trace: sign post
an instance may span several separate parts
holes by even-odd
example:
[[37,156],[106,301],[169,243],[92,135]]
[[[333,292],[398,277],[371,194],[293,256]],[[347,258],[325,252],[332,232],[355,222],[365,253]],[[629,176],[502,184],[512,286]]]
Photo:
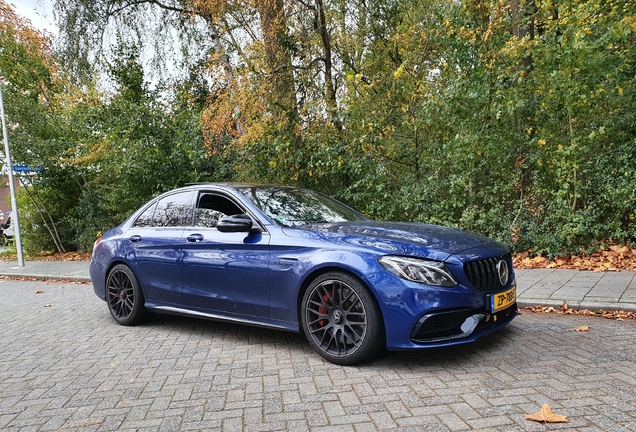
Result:
[[12,215],[12,223],[14,224],[15,238],[18,260],[18,266],[23,267],[25,266],[23,254],[19,221],[18,208],[14,182],[13,177],[13,172],[7,131],[2,94],[2,85],[4,81],[4,77],[0,77],[0,115],[2,119],[2,125],[6,162],[6,168],[8,172],[9,184],[11,197]]

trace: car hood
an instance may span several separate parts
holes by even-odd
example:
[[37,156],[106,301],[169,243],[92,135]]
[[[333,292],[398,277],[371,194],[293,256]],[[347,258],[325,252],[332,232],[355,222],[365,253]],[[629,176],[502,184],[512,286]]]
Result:
[[433,259],[444,260],[454,254],[485,245],[498,244],[494,241],[481,235],[443,226],[416,223],[360,221],[326,224],[315,224],[283,229],[284,233],[289,236],[361,247],[369,248],[385,253],[421,256]]

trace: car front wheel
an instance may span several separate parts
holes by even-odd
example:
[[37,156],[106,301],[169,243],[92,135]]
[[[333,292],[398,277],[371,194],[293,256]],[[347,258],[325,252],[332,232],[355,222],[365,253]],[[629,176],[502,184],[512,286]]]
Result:
[[319,276],[310,284],[303,297],[301,315],[303,330],[312,347],[324,358],[335,364],[350,365],[367,360],[373,356],[385,345],[384,328],[381,312],[374,297],[366,286],[348,273],[340,272],[329,272]]
[[109,272],[106,283],[106,299],[108,306],[110,312],[115,321],[121,325],[130,326],[140,323],[146,316],[146,311],[144,307],[144,297],[137,279],[131,269],[127,266],[123,264],[118,264]]

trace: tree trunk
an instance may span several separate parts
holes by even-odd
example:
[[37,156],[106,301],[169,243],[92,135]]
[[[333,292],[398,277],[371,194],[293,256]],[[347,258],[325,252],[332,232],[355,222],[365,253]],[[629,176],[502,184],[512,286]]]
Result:
[[[511,0],[510,5],[510,9],[512,21],[512,33],[520,40],[527,36],[532,40],[535,38],[535,21],[534,16],[537,12],[537,8],[533,0],[529,0],[525,5],[522,11],[521,9],[520,0]],[[533,70],[533,59],[530,54],[523,59],[522,64],[527,70]]]
[[291,53],[288,40],[287,25],[283,0],[257,0],[256,5],[259,12],[270,76],[271,94],[271,105],[275,118],[286,119],[291,127],[296,124],[298,117],[298,111]]
[[327,26],[323,0],[316,0],[316,7],[315,12],[318,29],[323,47],[323,60],[325,67],[325,89],[326,105],[333,123],[338,130],[342,130],[342,125],[337,116],[338,109],[335,85],[333,79],[333,71],[331,43],[331,36],[328,31]]

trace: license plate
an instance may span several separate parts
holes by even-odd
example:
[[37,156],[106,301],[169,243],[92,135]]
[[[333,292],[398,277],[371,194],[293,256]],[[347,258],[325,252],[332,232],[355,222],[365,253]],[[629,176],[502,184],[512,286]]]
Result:
[[505,292],[489,295],[490,299],[490,311],[495,312],[504,309],[514,303],[516,299],[516,286],[514,286]]

